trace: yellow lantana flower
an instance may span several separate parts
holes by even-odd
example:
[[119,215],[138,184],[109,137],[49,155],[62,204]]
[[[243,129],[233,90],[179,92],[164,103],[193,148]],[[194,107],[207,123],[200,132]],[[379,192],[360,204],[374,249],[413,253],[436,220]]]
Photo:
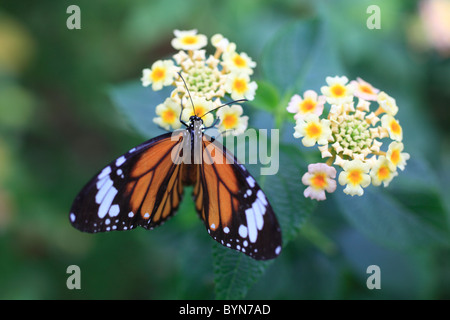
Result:
[[347,84],[349,80],[344,76],[340,77],[336,76],[334,77],[326,77],[326,81],[328,85],[321,87],[321,91],[325,96],[329,104],[333,104],[337,105],[341,104],[350,103],[353,101],[353,93],[354,89],[352,84]]
[[385,156],[380,156],[375,162],[370,172],[370,177],[371,175],[373,185],[378,186],[383,182],[384,187],[387,187],[394,177],[398,175],[395,167]]
[[141,79],[142,85],[146,87],[151,84],[154,91],[160,90],[163,86],[167,86],[172,84],[177,73],[178,69],[174,64],[172,60],[159,60],[152,64],[151,69],[143,69],[143,75]]
[[377,100],[379,104],[381,109],[386,113],[391,116],[395,116],[396,115],[398,111],[398,107],[396,103],[396,100],[384,92],[380,92],[377,97]]
[[287,111],[295,114],[294,119],[301,118],[308,114],[315,114],[319,116],[323,113],[325,98],[324,96],[318,96],[316,92],[312,90],[308,90],[304,93],[303,98],[300,95],[296,94],[292,97],[287,107]]
[[403,136],[402,133],[402,128],[397,120],[392,116],[388,114],[384,114],[381,119],[382,127],[388,130],[390,138],[393,140],[398,141],[402,141]]
[[257,84],[253,81],[251,82],[248,74],[240,72],[242,73],[233,73],[229,75],[225,84],[225,88],[226,92],[230,93],[233,100],[236,100],[245,98],[249,100],[253,100],[257,88]]
[[404,170],[406,165],[406,161],[410,159],[410,157],[409,153],[403,153],[404,146],[403,143],[394,141],[389,145],[388,150],[386,153],[386,157],[397,169],[397,167],[403,171]]
[[253,61],[247,54],[243,52],[239,54],[236,52],[225,52],[223,56],[223,66],[229,70],[233,72],[242,72],[250,75],[253,74],[253,70],[256,66],[256,62]]
[[197,34],[197,29],[182,31],[178,30],[174,30],[175,37],[171,43],[174,48],[178,50],[197,50],[202,48],[207,45],[207,37],[201,34]]
[[181,127],[181,122],[179,121],[179,117],[181,110],[180,103],[171,98],[167,98],[164,103],[160,104],[156,107],[156,113],[158,117],[153,118],[153,122],[159,126],[169,131],[171,129],[177,129]]
[[330,120],[325,119],[321,119],[315,114],[308,114],[302,119],[297,119],[295,128],[294,137],[297,138],[303,137],[302,142],[304,146],[308,147],[313,146],[316,142],[320,145],[326,145],[332,138],[332,132],[330,126]]
[[375,88],[369,83],[358,77],[356,81],[355,80],[351,81],[352,86],[353,84],[354,90],[354,94],[355,96],[365,100],[371,100],[376,101],[378,96],[377,95],[379,91],[379,90]]
[[343,167],[344,171],[341,172],[339,176],[339,183],[342,185],[346,185],[344,192],[345,193],[353,196],[354,195],[362,196],[364,192],[363,189],[369,185],[371,181],[371,179],[368,173],[370,169],[370,165],[359,160],[354,160],[343,163]]
[[219,129],[226,134],[231,133],[234,135],[238,135],[243,133],[247,129],[248,121],[248,116],[242,116],[243,112],[243,108],[239,105],[233,105],[229,106],[223,106],[217,111],[216,115],[220,120]]
[[318,201],[326,199],[325,192],[331,193],[335,191],[336,187],[336,182],[334,179],[336,176],[336,168],[321,163],[317,163],[308,165],[308,171],[302,177],[302,183],[308,186],[304,192],[304,196],[309,198],[318,200]]

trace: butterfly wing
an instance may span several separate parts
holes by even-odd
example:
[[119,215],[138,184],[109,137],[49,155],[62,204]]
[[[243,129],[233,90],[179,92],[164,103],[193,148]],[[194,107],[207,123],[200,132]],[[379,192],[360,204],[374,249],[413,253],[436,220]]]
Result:
[[273,210],[266,196],[255,180],[243,165],[239,163],[235,157],[228,152],[226,148],[216,141],[212,143],[208,137],[203,136],[203,162],[197,171],[197,181],[194,186],[193,193],[196,208],[210,235],[218,242],[225,246],[242,252],[255,259],[262,260],[271,259],[277,257],[281,251],[282,243],[281,231]]
[[72,225],[79,230],[87,232],[102,232],[116,230],[126,230],[141,226],[147,229],[151,229],[159,225],[175,213],[183,195],[182,175],[183,165],[172,160],[172,152],[179,152],[185,139],[186,130],[173,133],[168,133],[150,140],[132,149],[112,162],[87,183],[75,199],[71,209],[69,217]]

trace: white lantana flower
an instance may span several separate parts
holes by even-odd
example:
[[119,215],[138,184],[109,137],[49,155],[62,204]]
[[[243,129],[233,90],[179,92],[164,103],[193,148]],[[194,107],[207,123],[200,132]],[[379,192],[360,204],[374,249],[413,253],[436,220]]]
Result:
[[303,137],[302,142],[304,146],[309,147],[314,145],[317,143],[320,145],[324,145],[328,143],[332,138],[332,134],[330,126],[330,121],[326,119],[321,119],[315,114],[309,114],[302,119],[297,119],[295,128],[294,137],[297,138]]
[[167,86],[172,84],[179,68],[175,66],[172,60],[159,60],[152,64],[151,70],[147,68],[143,70],[143,75],[141,79],[143,86],[148,87],[146,86],[152,85],[152,89],[155,91],[161,90],[163,86]]
[[233,100],[237,100],[245,98],[249,100],[253,100],[258,85],[254,81],[250,82],[250,78],[248,74],[244,73],[231,73],[227,78],[227,80],[225,84],[225,88],[226,92],[230,93]]
[[181,112],[181,107],[178,101],[171,98],[167,98],[164,103],[160,104],[156,107],[156,113],[158,117],[154,118],[152,121],[161,127],[169,131],[171,129],[177,129],[181,127],[181,123],[179,120],[179,116]]
[[207,37],[201,34],[197,34],[197,29],[185,31],[175,30],[174,33],[175,37],[171,43],[174,48],[178,50],[197,50],[202,48],[207,45]]
[[362,196],[364,192],[363,189],[369,185],[371,181],[371,179],[368,173],[370,169],[370,165],[359,160],[353,160],[345,163],[343,166],[344,171],[341,172],[338,180],[341,185],[346,185],[344,192],[345,193],[353,196],[354,195]]
[[348,84],[348,78],[344,76],[341,77],[337,76],[335,77],[327,77],[326,80],[328,86],[321,87],[321,91],[326,97],[328,103],[337,105],[341,104],[350,103],[353,101],[353,95],[354,89],[352,84]]
[[302,183],[308,186],[304,192],[304,196],[313,199],[320,201],[326,199],[325,192],[331,193],[335,191],[336,187],[336,181],[334,180],[336,176],[336,170],[335,168],[322,163],[317,163],[308,165],[308,171],[302,177]]
[[248,116],[242,116],[243,112],[243,108],[239,105],[233,105],[229,106],[224,106],[220,108],[217,112],[216,116],[220,119],[219,129],[226,134],[230,133],[230,132],[234,135],[238,135],[243,133],[247,129],[248,123]]

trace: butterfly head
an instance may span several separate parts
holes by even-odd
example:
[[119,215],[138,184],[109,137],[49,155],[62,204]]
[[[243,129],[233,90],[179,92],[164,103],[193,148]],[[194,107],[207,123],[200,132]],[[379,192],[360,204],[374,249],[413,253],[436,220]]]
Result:
[[194,115],[189,118],[189,128],[192,128],[192,130],[197,122],[200,126],[201,125],[203,124],[203,120],[201,119],[202,118],[196,115]]
[[194,115],[190,117],[189,120],[190,124],[194,123],[195,121],[199,121],[203,122],[201,118],[202,117],[196,116],[198,115]]

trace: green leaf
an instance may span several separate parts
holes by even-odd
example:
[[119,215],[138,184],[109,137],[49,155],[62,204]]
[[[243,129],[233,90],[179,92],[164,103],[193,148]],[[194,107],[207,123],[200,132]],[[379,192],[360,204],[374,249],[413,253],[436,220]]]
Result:
[[271,261],[257,261],[239,252],[228,249],[214,242],[213,249],[213,256],[214,274],[216,299],[231,299],[235,300],[244,298],[248,290],[264,273]]
[[156,117],[156,106],[161,103],[163,103],[166,98],[170,96],[171,88],[169,87],[165,87],[159,91],[154,91],[148,87],[143,87],[139,81],[134,81],[115,86],[114,86],[109,90],[109,94],[113,102],[120,112],[127,118],[134,129],[135,129],[145,137],[151,138],[166,132],[160,128],[153,122],[153,118]]
[[273,113],[274,109],[278,106],[280,98],[277,88],[270,83],[265,81],[257,81],[258,87],[256,92],[255,99],[249,103],[256,108],[262,110],[268,111]]
[[[336,199],[343,214],[358,230],[373,240],[381,244],[398,249],[408,250],[428,248],[433,246],[450,244],[448,223],[446,219],[446,214],[435,185],[430,181],[430,172],[425,164],[416,159],[411,159],[408,163],[405,172],[400,172],[398,177],[394,179],[386,190],[380,190],[380,188],[370,187],[366,189],[362,197],[353,197],[340,193],[336,194]],[[395,179],[400,179],[399,184],[395,187]]]
[[337,57],[337,51],[330,37],[326,24],[316,19],[299,21],[289,24],[281,29],[268,44],[263,52],[261,62],[264,78],[271,82],[279,89],[281,93],[290,95],[294,92],[300,92],[300,90],[312,89],[318,91],[325,81],[326,76],[332,76],[341,74],[343,69]]

